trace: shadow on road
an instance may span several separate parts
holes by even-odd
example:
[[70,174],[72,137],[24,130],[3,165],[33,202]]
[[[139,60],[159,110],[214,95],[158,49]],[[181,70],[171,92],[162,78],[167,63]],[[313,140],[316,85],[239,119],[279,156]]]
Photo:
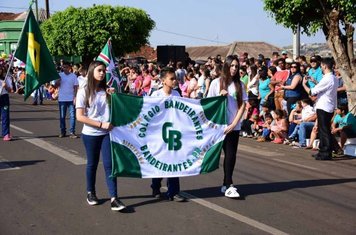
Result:
[[[283,182],[263,183],[257,184],[253,184],[237,185],[238,192],[242,194],[245,198],[252,195],[262,194],[285,191],[293,189],[299,189],[312,187],[325,186],[339,184],[347,183],[356,182],[356,178],[350,178],[348,179],[331,179],[309,180],[304,180]],[[224,195],[220,191],[220,187],[207,187],[209,188],[204,188],[192,190],[187,190],[183,192],[185,192],[193,195],[200,198],[205,198],[220,197]]]
[[12,161],[0,162],[0,169],[7,169],[11,168],[27,166],[30,165],[34,165],[41,162],[43,162],[46,160],[33,160],[29,161]]

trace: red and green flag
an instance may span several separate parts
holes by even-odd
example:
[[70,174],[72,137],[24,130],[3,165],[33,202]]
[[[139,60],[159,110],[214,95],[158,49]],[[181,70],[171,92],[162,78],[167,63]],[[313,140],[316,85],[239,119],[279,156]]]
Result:
[[30,7],[25,23],[23,28],[18,45],[17,49],[14,56],[20,60],[26,63],[26,75],[24,91],[24,98],[25,100],[31,95],[33,91],[37,89],[43,84],[47,83],[51,81],[60,78],[57,72],[51,55],[48,49],[44,40],[38,24]]
[[122,84],[121,82],[121,78],[117,69],[115,65],[115,57],[112,49],[111,38],[109,38],[106,44],[97,58],[97,60],[104,62],[106,66],[106,77],[107,85],[110,87],[114,87],[117,92],[121,92],[121,88]]

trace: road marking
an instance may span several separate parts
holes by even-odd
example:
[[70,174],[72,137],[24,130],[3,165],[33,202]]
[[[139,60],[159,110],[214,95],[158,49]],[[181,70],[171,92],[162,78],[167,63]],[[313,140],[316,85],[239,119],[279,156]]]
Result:
[[308,166],[302,165],[303,164],[294,163],[287,161],[279,159],[273,158],[273,160],[279,162],[290,165],[296,166],[302,168],[313,170],[317,170],[319,168],[316,168]]
[[[203,199],[201,199],[191,194],[184,192],[180,192],[181,195],[196,203],[208,208],[225,215],[230,217],[236,220],[263,231],[270,234],[279,235],[287,235],[289,234],[282,231],[270,226],[257,221],[235,212],[227,209]],[[167,191],[167,187],[162,187],[165,188]]]
[[12,164],[7,160],[0,157],[0,171],[18,170],[21,168],[16,166],[15,166]]
[[78,155],[72,153],[56,146],[55,145],[43,140],[35,138],[21,137],[18,138],[21,139],[32,144],[37,146],[54,154],[76,165],[81,165],[86,164],[86,160]]
[[33,132],[23,129],[19,127],[15,126],[11,124],[10,123],[10,127],[24,133],[29,134],[35,134]]
[[[19,139],[23,140],[37,146],[58,156],[76,165],[82,165],[86,164],[86,160],[80,156],[72,153],[66,150],[46,141],[37,138],[25,137],[19,137]],[[11,127],[21,132],[23,132],[27,134],[34,134],[31,132],[13,125],[11,125]]]

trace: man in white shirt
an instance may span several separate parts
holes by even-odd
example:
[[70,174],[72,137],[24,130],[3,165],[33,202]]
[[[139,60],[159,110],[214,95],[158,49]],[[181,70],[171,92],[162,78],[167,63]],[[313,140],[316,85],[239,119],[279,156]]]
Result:
[[333,60],[330,58],[324,58],[321,62],[321,67],[324,75],[320,82],[313,88],[310,89],[307,85],[307,79],[304,78],[303,83],[304,89],[308,92],[310,96],[317,96],[315,107],[317,114],[318,130],[320,141],[318,154],[313,155],[316,160],[332,160],[332,141],[331,126],[331,122],[335,108],[336,108],[337,96],[338,81],[332,72],[333,64]]
[[59,105],[60,119],[60,133],[59,137],[62,138],[66,136],[66,113],[69,108],[70,126],[70,133],[69,138],[77,138],[77,135],[75,133],[75,124],[76,120],[75,113],[75,99],[78,87],[78,83],[77,76],[73,73],[70,72],[70,63],[64,62],[62,66],[63,72],[59,74],[60,78],[56,84],[59,88],[58,101]]

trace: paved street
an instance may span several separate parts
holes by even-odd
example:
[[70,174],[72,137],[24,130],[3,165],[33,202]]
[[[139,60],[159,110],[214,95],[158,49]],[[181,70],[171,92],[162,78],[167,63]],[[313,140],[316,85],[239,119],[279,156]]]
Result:
[[[356,159],[343,158],[331,161],[316,161],[310,157],[313,152],[269,143],[258,143],[251,139],[240,139],[237,165],[234,174],[234,181],[240,193],[244,195],[243,200],[234,200],[226,198],[219,192],[223,174],[222,167],[213,173],[192,177],[181,178],[181,187],[183,194],[189,198],[188,202],[182,203],[163,201],[151,197],[150,179],[118,178],[119,196],[128,207],[127,213],[116,213],[111,211],[101,163],[99,167],[97,181],[97,193],[101,201],[100,205],[93,207],[88,206],[85,199],[85,152],[81,139],[58,138],[59,130],[59,119],[57,102],[47,100],[43,106],[33,106],[30,101],[24,102],[23,97],[13,94],[11,98],[11,130],[14,140],[10,142],[0,142],[0,234],[167,234],[356,234]],[[82,126],[78,124],[77,131],[79,134]]]

